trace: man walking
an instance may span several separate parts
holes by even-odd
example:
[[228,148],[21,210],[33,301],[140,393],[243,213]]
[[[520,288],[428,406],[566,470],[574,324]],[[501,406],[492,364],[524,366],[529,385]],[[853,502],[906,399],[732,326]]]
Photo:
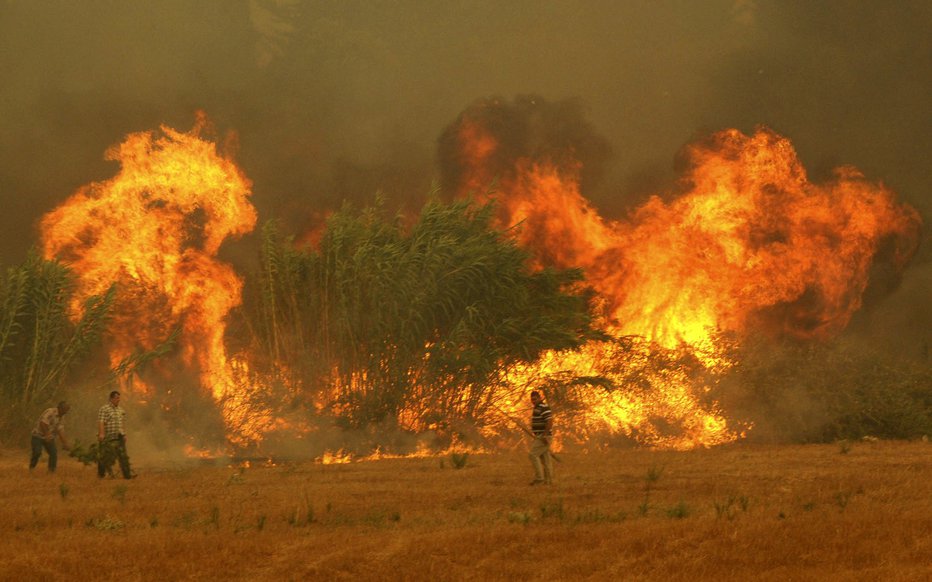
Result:
[[113,460],[106,458],[105,449],[109,448],[115,452],[124,479],[132,479],[128,455],[126,449],[126,437],[124,425],[125,410],[119,406],[121,397],[119,391],[112,391],[109,396],[109,402],[100,408],[98,414],[98,443],[100,454],[98,461],[98,475],[101,479],[106,473],[111,471]]
[[552,436],[553,416],[550,408],[544,401],[539,391],[532,391],[530,396],[533,406],[531,421],[531,431],[534,439],[531,445],[529,454],[535,473],[535,478],[531,483],[532,485],[551,484],[553,473],[553,458],[550,452],[550,447]]
[[65,438],[62,418],[70,409],[70,405],[62,400],[57,406],[46,409],[40,416],[31,434],[31,445],[32,453],[29,466],[30,470],[34,469],[37,465],[44,447],[48,455],[48,471],[51,473],[55,472],[57,464],[57,450],[55,442],[56,436],[60,439],[64,449],[69,451],[70,447]]

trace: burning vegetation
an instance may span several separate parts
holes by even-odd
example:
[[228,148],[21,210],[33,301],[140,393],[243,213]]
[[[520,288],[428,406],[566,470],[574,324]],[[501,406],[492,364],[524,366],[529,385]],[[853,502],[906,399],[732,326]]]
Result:
[[[681,449],[727,443],[753,432],[753,414],[734,397],[734,378],[754,379],[745,366],[748,345],[791,341],[800,347],[837,337],[860,307],[878,256],[900,273],[918,247],[919,214],[852,167],[839,168],[828,183],[811,183],[789,140],[762,126],[750,135],[725,129],[684,148],[682,177],[671,192],[659,193],[621,219],[604,218],[585,197],[586,186],[597,179],[610,148],[585,122],[577,104],[521,97],[513,102],[491,99],[475,103],[444,131],[439,143],[443,200],[432,200],[414,217],[389,216],[379,203],[361,210],[347,206],[331,215],[313,246],[300,246],[273,221],[261,228],[259,268],[242,274],[218,257],[223,241],[253,232],[258,216],[249,201],[251,184],[229,155],[218,150],[203,116],[187,134],[171,129],[133,134],[106,154],[122,167],[113,179],[85,186],[42,219],[41,252],[30,268],[60,269],[71,282],[48,300],[71,317],[65,338],[103,335],[109,379],[165,418],[193,449],[271,447],[285,438],[306,436],[311,456],[351,445],[346,434],[363,435],[362,453],[497,444],[514,437],[513,416],[523,417],[528,389],[543,389],[560,417],[561,441],[595,445],[622,437],[653,446]],[[45,390],[52,392],[79,352],[72,353]],[[25,329],[25,316],[4,314],[8,329]],[[16,280],[12,273],[2,287],[10,306]],[[723,402],[736,405],[745,415],[733,416]]]

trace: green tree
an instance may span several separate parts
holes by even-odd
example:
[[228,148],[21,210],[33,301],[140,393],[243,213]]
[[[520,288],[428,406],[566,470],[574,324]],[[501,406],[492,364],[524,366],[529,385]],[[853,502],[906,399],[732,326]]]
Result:
[[529,269],[529,255],[515,244],[510,234],[492,228],[492,206],[462,201],[449,204],[429,202],[412,225],[405,225],[401,218],[385,219],[378,205],[358,212],[347,206],[330,218],[318,250],[299,250],[271,224],[263,229],[261,272],[251,290],[251,325],[267,364],[277,362],[297,374],[309,391],[339,387],[330,404],[348,424],[356,427],[393,420],[406,409],[409,421],[426,426],[450,419],[479,419],[491,402],[493,388],[515,363],[533,361],[545,350],[573,349],[599,334],[592,328],[591,292],[582,286],[579,270]]
[[75,289],[75,277],[67,267],[55,261],[44,260],[33,251],[21,265],[9,268],[0,281],[0,393],[7,422],[20,423],[32,412],[33,403],[47,403],[60,392],[67,372],[98,343],[105,328],[114,295],[113,286],[104,295],[91,297],[85,302],[79,319],[72,322],[69,312]]

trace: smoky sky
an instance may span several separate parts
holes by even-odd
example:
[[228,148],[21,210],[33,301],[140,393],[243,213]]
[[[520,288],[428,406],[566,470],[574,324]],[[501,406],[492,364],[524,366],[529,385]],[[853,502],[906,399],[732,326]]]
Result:
[[[252,197],[261,221],[277,217],[297,233],[343,202],[368,203],[380,191],[396,209],[417,209],[439,181],[437,142],[445,128],[477,100],[535,95],[554,103],[571,102],[610,154],[600,159],[599,180],[585,191],[596,207],[608,217],[620,217],[651,194],[671,188],[677,152],[695,137],[732,126],[748,133],[761,123],[790,139],[815,182],[840,164],[852,164],[917,208],[927,224],[932,213],[932,111],[932,3],[925,0],[888,2],[755,0],[653,1],[336,1],[250,0],[56,2],[0,0],[0,187],[3,264],[17,263],[37,240],[36,221],[83,184],[112,177],[118,168],[103,159],[104,151],[131,132],[156,129],[161,123],[184,131],[193,126],[196,109],[204,110],[220,132],[235,131],[240,145],[237,161],[254,184]],[[858,325],[881,329],[932,324],[928,233],[919,255],[890,302]]]

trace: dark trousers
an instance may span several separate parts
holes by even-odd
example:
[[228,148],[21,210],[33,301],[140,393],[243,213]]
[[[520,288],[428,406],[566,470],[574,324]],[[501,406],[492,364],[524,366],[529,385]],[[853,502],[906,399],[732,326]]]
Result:
[[32,436],[31,442],[32,453],[29,466],[31,470],[36,467],[41,456],[43,447],[48,452],[48,470],[53,473],[56,469],[57,463],[57,448],[54,440],[46,440],[40,437]]
[[[116,456],[119,463],[123,478],[128,479],[132,478],[128,455],[126,449],[125,441],[123,436],[107,441],[116,451]],[[98,476],[102,479],[108,472],[112,472],[111,466],[99,461],[98,464]]]

